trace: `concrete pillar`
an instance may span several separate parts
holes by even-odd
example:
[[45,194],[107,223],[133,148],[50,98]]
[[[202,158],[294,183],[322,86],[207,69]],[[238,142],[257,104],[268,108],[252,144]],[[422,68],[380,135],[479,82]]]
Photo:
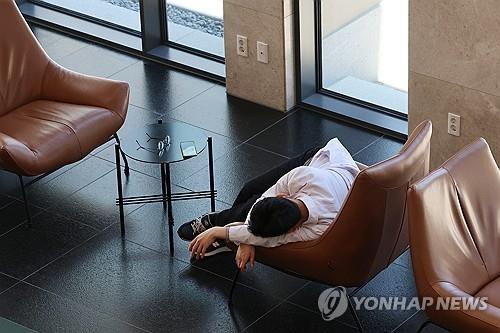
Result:
[[[479,137],[484,137],[488,142],[496,159],[500,162],[500,74],[500,41],[498,37],[500,33],[500,0],[410,0],[410,71],[409,94],[409,123],[410,131],[418,125],[422,120],[429,119],[433,121],[434,127],[431,149],[431,166],[436,167],[464,146]],[[447,134],[448,113],[461,115],[461,136],[457,137]]]
[[[293,0],[224,0],[225,49],[226,67],[226,85],[228,94],[282,111],[287,111],[294,107],[296,102],[295,89],[294,29]],[[269,63],[265,64],[257,61],[257,40],[269,44]],[[248,42],[248,57],[237,56],[237,35],[247,36]]]

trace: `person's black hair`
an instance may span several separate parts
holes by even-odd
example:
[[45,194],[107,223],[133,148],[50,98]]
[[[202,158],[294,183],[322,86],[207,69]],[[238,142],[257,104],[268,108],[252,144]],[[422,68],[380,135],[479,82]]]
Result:
[[286,233],[301,221],[301,214],[298,205],[289,199],[277,197],[268,197],[256,203],[253,208],[250,214],[249,226],[248,227],[249,231],[256,236],[265,237],[272,237],[281,235]]

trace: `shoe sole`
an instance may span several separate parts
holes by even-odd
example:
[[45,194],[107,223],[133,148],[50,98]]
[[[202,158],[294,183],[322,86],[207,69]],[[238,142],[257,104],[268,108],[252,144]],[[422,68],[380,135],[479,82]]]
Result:
[[213,251],[205,253],[205,257],[209,257],[220,253],[227,252],[231,252],[232,250],[226,246],[223,246]]

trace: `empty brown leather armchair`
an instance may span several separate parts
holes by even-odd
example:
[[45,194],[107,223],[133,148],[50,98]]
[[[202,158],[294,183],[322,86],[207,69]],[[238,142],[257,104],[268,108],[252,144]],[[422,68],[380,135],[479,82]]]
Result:
[[[426,311],[433,322],[456,332],[500,332],[500,172],[485,140],[479,139],[459,152],[431,174],[411,187],[408,194],[409,206],[411,251],[413,267],[419,296],[434,299],[433,306],[426,307]],[[466,309],[459,304],[460,310],[444,310],[435,308],[437,297],[463,297],[472,302],[473,298],[488,297],[486,309]]]
[[407,218],[405,212],[407,191],[411,183],[427,174],[429,169],[430,140],[433,126],[429,120],[419,125],[413,132],[399,153],[393,157],[369,167],[362,166],[362,170],[358,175],[335,221],[319,239],[313,241],[292,243],[273,248],[256,247],[256,261],[302,277],[336,286],[361,287],[386,267],[406,250],[409,244]]
[[0,5],[0,168],[20,175],[24,195],[24,184],[21,176],[32,176],[44,174],[81,159],[113,136],[118,140],[116,133],[125,120],[128,106],[129,88],[127,83],[87,76],[70,71],[58,65],[50,59],[41,47],[26,23],[13,0],[1,0]]

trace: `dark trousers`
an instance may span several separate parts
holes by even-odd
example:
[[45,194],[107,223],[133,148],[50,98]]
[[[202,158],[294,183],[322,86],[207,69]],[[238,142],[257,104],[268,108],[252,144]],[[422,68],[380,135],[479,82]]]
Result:
[[314,156],[321,147],[317,147],[309,150],[304,153],[289,160],[261,175],[253,179],[246,183],[239,193],[231,208],[218,213],[214,222],[218,226],[224,226],[230,223],[237,222],[244,222],[252,206],[261,196],[264,192],[272,186],[284,175],[295,168],[304,165],[307,161],[307,160]]

